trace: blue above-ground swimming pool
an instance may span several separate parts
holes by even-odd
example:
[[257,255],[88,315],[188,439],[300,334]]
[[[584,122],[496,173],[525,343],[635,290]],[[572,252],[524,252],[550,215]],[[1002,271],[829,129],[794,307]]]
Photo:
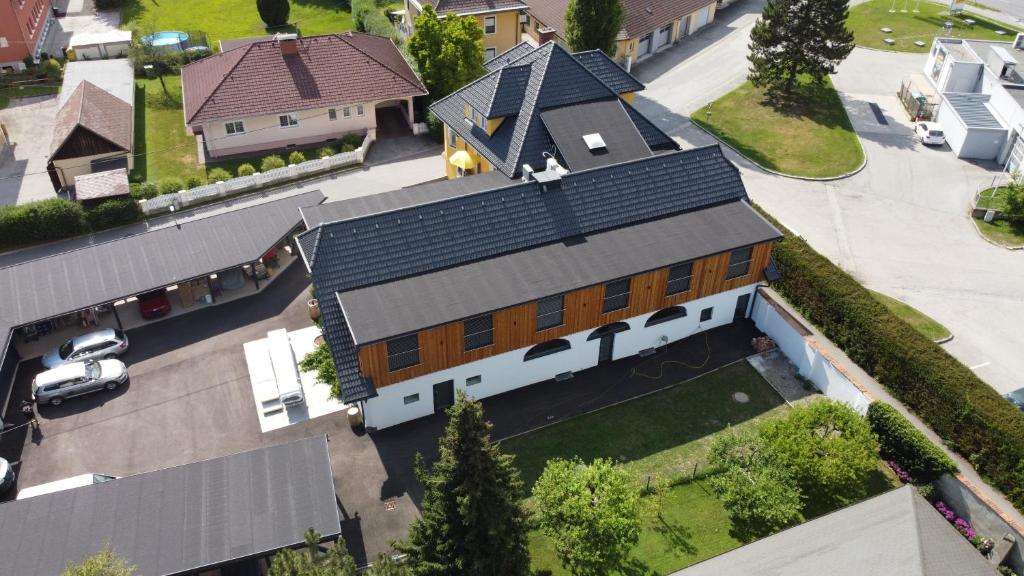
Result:
[[188,46],[189,34],[179,31],[162,31],[142,37],[142,43],[156,47],[165,47],[175,49],[181,51],[185,50]]

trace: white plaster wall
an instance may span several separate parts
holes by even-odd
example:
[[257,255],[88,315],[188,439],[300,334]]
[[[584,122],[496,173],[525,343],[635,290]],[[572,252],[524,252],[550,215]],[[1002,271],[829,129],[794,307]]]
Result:
[[978,91],[979,80],[982,74],[983,65],[978,63],[954,62],[949,68],[942,91],[947,92],[970,93]]
[[[766,301],[762,294],[757,294],[751,314],[757,328],[773,339],[777,346],[796,367],[800,375],[808,379],[828,397],[846,403],[864,416],[870,402],[858,388],[824,356],[815,349],[808,340],[811,336],[806,336],[795,327],[774,307]],[[804,319],[789,319],[803,325]]]
[[[378,396],[364,403],[366,426],[381,429],[434,413],[432,385],[454,379],[455,391],[462,390],[474,398],[484,398],[550,379],[556,375],[568,371],[580,371],[597,365],[600,340],[587,340],[593,328],[564,337],[572,345],[571,349],[525,362],[524,355],[532,347],[527,347],[387,386],[378,390]],[[653,312],[624,320],[630,324],[630,330],[615,334],[613,354],[615,360],[632,356],[641,350],[662,345],[660,336],[665,335],[673,342],[702,331],[732,323],[737,300],[741,295],[755,293],[756,284],[746,286],[686,303],[687,316],[647,328],[643,326]],[[699,324],[701,310],[710,307],[714,309],[711,320]],[[404,404],[404,398],[417,392],[420,398],[416,403]],[[466,380],[474,376],[481,376],[481,383],[466,387]]]
[[946,141],[949,145],[954,153],[959,157],[962,148],[967,136],[967,130],[965,126],[946,99],[942,97],[940,105],[936,114],[935,121],[942,125]]
[[[343,106],[336,107],[337,119],[333,121],[329,119],[327,108],[296,111],[300,119],[298,126],[284,128],[280,126],[278,114],[264,116],[235,118],[202,124],[206,147],[212,157],[285,147],[292,144],[298,146],[320,142],[346,133],[376,128],[376,120],[374,103],[364,103],[364,116],[357,116],[355,104],[348,106],[351,110],[351,118],[343,118]],[[241,134],[226,134],[225,122],[239,120],[244,122],[245,132]]]
[[124,152],[114,152],[110,153],[57,160],[53,161],[54,166],[57,170],[58,176],[63,185],[69,187],[74,185],[74,178],[77,176],[91,173],[91,162],[96,160],[107,159],[112,159],[122,157],[127,157],[129,170],[133,169],[133,156]]

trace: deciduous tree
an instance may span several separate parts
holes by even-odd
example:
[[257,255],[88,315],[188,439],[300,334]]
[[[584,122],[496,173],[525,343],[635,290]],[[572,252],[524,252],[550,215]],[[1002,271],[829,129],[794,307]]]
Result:
[[760,431],[766,446],[774,460],[792,472],[802,490],[809,494],[823,495],[839,502],[853,501],[867,495],[867,477],[878,468],[879,446],[867,420],[846,404],[830,400],[818,400],[807,405],[796,407],[787,417],[764,422]]
[[549,461],[533,489],[537,502],[538,516],[541,529],[554,543],[556,551],[564,567],[576,576],[595,576],[608,574],[624,564],[640,536],[640,490],[629,473],[614,464],[611,460],[599,459],[588,465],[576,458],[572,460],[556,459]]
[[81,563],[67,566],[61,576],[134,576],[137,568],[113,552],[109,545],[95,554],[84,559]]
[[347,550],[344,540],[340,539],[325,552],[320,550],[321,535],[311,528],[305,533],[306,548],[302,550],[283,549],[275,555],[269,571],[269,576],[355,576],[357,572],[355,563]]
[[418,576],[489,576],[495,574],[523,576],[529,573],[529,557],[527,547],[527,515],[520,502],[523,485],[512,458],[490,442],[491,424],[485,420],[480,403],[469,399],[461,391],[455,403],[448,411],[449,423],[439,443],[440,459],[428,468],[424,466],[422,457],[417,457],[417,474],[425,489],[421,509],[421,518],[410,527],[408,539],[396,545],[397,550],[407,553],[410,572]]
[[623,23],[624,13],[621,0],[569,0],[565,18],[565,39],[573,51],[581,51],[598,49],[613,57],[616,52],[616,39]]
[[441,19],[432,7],[428,4],[415,21],[415,32],[407,44],[408,51],[415,61],[424,84],[428,88],[430,98],[435,101],[448,95],[484,74],[483,59],[483,30],[474,16],[458,16],[452,13]]
[[756,22],[751,34],[749,61],[751,66],[748,78],[755,86],[767,88],[770,94],[790,97],[801,74],[806,74],[818,84],[840,64],[854,48],[854,36],[845,26],[848,10],[848,0],[767,0],[761,18]]

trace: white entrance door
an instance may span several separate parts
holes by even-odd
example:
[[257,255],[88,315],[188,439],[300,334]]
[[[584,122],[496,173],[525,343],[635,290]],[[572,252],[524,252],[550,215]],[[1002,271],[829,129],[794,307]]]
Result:
[[655,46],[654,50],[656,50],[668,44],[669,44],[671,38],[672,24],[670,23],[657,31],[656,35]]
[[708,24],[710,17],[710,12],[712,8],[710,5],[697,12],[696,21],[693,28],[690,32],[694,32],[699,29]]

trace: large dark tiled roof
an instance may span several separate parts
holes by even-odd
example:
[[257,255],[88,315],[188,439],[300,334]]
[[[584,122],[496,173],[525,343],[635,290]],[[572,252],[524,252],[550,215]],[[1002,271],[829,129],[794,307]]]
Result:
[[332,348],[342,381],[343,399],[347,402],[374,395],[372,385],[360,376],[354,337],[338,299],[328,296],[502,256],[563,240],[747,199],[738,171],[715,146],[665,154],[563,175],[556,190],[544,191],[538,182],[514,182],[489,190],[449,196],[434,191],[438,200],[421,204],[414,194],[405,195],[412,204],[403,207],[391,206],[387,212],[366,213],[366,200],[352,212],[364,215],[322,225],[299,236],[299,243],[321,303],[325,334]]
[[[556,43],[550,42],[521,55],[519,47],[509,56],[500,56],[494,60],[507,63],[500,67],[491,66],[494,71],[433,104],[430,108],[448,127],[459,135],[501,172],[511,177],[520,173],[524,162],[534,167],[543,166],[545,153],[555,153],[555,144],[539,118],[544,110],[618,97],[620,92],[631,92],[643,87],[623,70],[618,73],[599,57],[589,54],[578,59]],[[637,126],[650,149],[677,149],[673,140],[651,124],[641,127],[638,122]],[[467,105],[488,118],[504,117],[502,124],[490,135],[477,126],[465,121],[465,109]],[[637,117],[628,103],[622,102],[631,119]]]

